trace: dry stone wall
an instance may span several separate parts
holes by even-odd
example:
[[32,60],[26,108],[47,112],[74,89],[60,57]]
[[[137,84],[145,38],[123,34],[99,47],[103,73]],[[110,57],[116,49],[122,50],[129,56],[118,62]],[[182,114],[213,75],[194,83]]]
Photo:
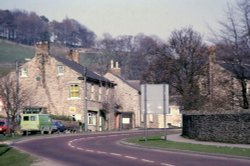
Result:
[[202,115],[183,115],[183,130],[182,135],[190,138],[205,141],[225,142],[230,143],[237,143],[250,144],[250,113],[237,113],[235,114],[224,114]]

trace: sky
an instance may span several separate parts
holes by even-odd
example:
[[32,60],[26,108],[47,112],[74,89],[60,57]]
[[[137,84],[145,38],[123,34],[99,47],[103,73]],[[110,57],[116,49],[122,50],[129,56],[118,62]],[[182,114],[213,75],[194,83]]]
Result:
[[204,38],[208,38],[211,33],[208,27],[210,27],[216,31],[219,29],[218,21],[223,20],[228,3],[235,3],[237,0],[0,0],[0,9],[6,9],[11,10],[18,9],[25,10],[29,12],[34,11],[39,15],[43,15],[52,20],[62,21],[66,17],[75,19],[92,31],[94,31],[97,36],[100,37],[105,33],[109,33],[114,37],[121,35],[135,35],[139,33],[142,33],[146,35],[155,35],[163,39],[167,39],[173,30],[179,29],[185,27],[190,26],[201,34]]

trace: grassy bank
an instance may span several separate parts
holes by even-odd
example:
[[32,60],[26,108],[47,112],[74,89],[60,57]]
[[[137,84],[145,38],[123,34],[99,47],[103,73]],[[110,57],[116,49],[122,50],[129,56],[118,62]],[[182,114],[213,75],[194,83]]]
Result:
[[23,153],[20,152],[7,145],[1,144],[0,145],[0,165],[3,166],[30,166],[35,160],[34,158],[27,154]]
[[245,148],[225,147],[221,147],[208,145],[192,144],[188,143],[184,143],[169,141],[162,140],[159,135],[155,136],[150,136],[146,142],[145,141],[142,137],[137,137],[129,138],[127,141],[127,142],[132,143],[143,146],[159,148],[172,149],[183,150],[187,150],[197,152],[201,152],[219,154],[223,154],[228,155],[239,156],[250,157],[250,149]]

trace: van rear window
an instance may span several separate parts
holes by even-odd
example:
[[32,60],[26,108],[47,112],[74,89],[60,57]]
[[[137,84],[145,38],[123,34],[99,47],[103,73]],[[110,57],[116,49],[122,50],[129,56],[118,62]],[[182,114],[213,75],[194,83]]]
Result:
[[23,119],[25,121],[29,121],[29,116],[24,116]]
[[35,121],[36,120],[36,116],[31,116],[30,119],[31,121]]

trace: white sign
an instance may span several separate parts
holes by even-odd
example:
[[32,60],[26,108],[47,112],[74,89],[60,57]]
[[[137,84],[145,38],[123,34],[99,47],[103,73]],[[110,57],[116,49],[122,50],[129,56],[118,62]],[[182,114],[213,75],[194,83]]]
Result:
[[[169,105],[169,86],[166,84],[145,84],[141,85],[141,107],[143,114],[145,111],[145,106],[147,114],[163,114],[164,112],[164,104],[165,106],[165,111],[167,112]],[[165,98],[165,102],[164,100]]]
[[125,124],[130,124],[130,118],[122,118],[122,123]]

